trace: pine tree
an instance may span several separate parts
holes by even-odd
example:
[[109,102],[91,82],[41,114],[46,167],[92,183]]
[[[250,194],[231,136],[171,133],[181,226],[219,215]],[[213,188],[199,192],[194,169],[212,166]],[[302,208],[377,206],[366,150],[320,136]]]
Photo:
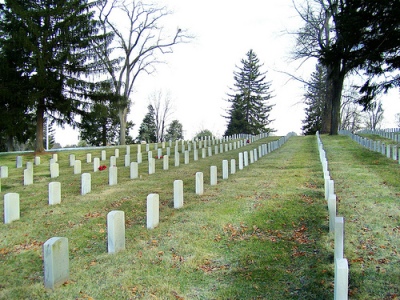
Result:
[[92,4],[85,0],[33,0],[29,1],[21,0],[6,0],[2,6],[4,17],[0,21],[0,27],[5,34],[3,44],[7,48],[13,47],[14,51],[23,54],[24,60],[13,59],[17,64],[15,68],[22,71],[21,77],[26,78],[29,82],[29,96],[26,100],[32,104],[32,109],[36,117],[36,151],[40,152],[44,150],[43,143],[43,130],[44,116],[47,115],[60,124],[74,122],[74,116],[80,113],[85,100],[89,95],[89,83],[83,79],[82,75],[87,75],[98,66],[96,61],[91,61],[91,45],[94,40],[101,40],[97,33],[97,23],[93,20]]
[[228,94],[229,98],[228,100],[231,104],[227,117],[228,121],[227,129],[224,135],[241,134],[239,133],[252,134],[258,134],[262,132],[270,132],[274,130],[267,127],[270,123],[269,114],[273,106],[266,103],[272,98],[270,90],[271,83],[265,81],[266,73],[261,73],[260,69],[263,65],[259,63],[259,60],[253,50],[249,50],[246,55],[246,59],[241,60],[242,66],[236,71],[234,71],[234,88],[231,88],[233,94]]
[[139,134],[137,140],[140,141],[145,141],[149,143],[153,143],[157,141],[156,134],[156,127],[154,109],[152,105],[148,105],[148,112],[145,116],[139,129]]
[[169,140],[173,141],[177,140],[184,139],[183,132],[183,127],[181,123],[177,120],[173,120],[167,129],[166,139],[167,141]]
[[306,115],[305,119],[302,121],[303,125],[302,128],[303,134],[308,135],[314,135],[317,131],[321,131],[324,108],[326,104],[326,93],[327,95],[326,86],[326,68],[320,64],[316,64],[316,69],[311,75],[311,79],[307,86],[307,90],[304,96],[304,101],[306,105],[305,111]]

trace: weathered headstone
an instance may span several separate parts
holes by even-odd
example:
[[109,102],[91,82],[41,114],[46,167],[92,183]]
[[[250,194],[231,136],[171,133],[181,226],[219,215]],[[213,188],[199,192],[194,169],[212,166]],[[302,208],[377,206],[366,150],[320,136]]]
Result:
[[50,177],[53,178],[57,178],[59,175],[59,164],[57,163],[51,163],[50,166]]
[[20,203],[19,194],[17,193],[8,193],[4,195],[4,223],[7,224],[11,223],[12,221],[19,220],[20,218]]
[[72,168],[75,164],[75,154],[70,154],[69,157],[70,165]]
[[181,180],[175,180],[174,183],[174,208],[177,209],[183,207],[183,181]]
[[197,172],[195,176],[195,190],[197,195],[202,195],[204,192],[204,186],[203,173],[201,172]]
[[8,178],[8,166],[1,166],[0,169],[0,178]]
[[163,158],[163,170],[168,170],[169,168],[169,155],[164,155]]
[[237,173],[236,172],[236,161],[235,159],[231,159],[231,165],[230,163],[231,168],[229,169],[231,169],[230,173],[233,174]]
[[100,159],[97,157],[96,156],[93,160],[93,171],[95,172],[99,171],[100,163]]
[[347,259],[343,258],[339,259],[335,259],[335,265],[334,286],[334,299],[337,300],[347,300],[348,298],[348,263]]
[[109,184],[110,186],[118,184],[117,183],[117,167],[113,166],[112,165],[109,169]]
[[35,156],[34,160],[34,164],[36,165],[40,165],[41,161],[41,160],[40,156]]
[[81,176],[81,195],[84,195],[91,192],[91,174],[89,173],[83,173]]
[[135,179],[139,177],[138,172],[138,163],[136,162],[131,162],[130,167],[130,179]]
[[59,182],[50,182],[48,187],[49,191],[48,200],[49,205],[53,205],[60,204],[61,202],[61,183]]
[[228,160],[223,160],[222,163],[222,178],[224,179],[228,179],[229,174],[228,165]]
[[148,174],[154,174],[155,172],[155,158],[149,158],[148,165]]
[[44,284],[45,288],[55,289],[55,287],[64,283],[69,279],[69,258],[68,243],[68,239],[63,237],[52,237],[43,244],[44,275]]
[[28,168],[24,170],[24,186],[33,184],[33,168]]
[[336,217],[335,220],[335,229],[334,248],[334,259],[341,259],[343,258],[344,250],[344,218],[342,217]]
[[124,211],[112,211],[107,214],[107,231],[108,249],[108,253],[116,253],[120,251],[125,250],[125,218]]
[[241,151],[239,154],[239,168],[238,166],[239,170],[243,170],[243,154]]
[[184,153],[184,162],[185,164],[189,164],[189,152],[187,149]]
[[335,230],[336,209],[336,195],[334,194],[330,194],[328,197],[328,204],[329,222],[329,232],[334,232]]
[[74,174],[81,174],[81,160],[75,160],[74,165]]
[[[215,166],[210,166],[210,185],[217,185],[217,167]],[[197,182],[196,183],[197,185]]]
[[180,160],[180,156],[179,152],[175,151],[174,158],[174,163],[175,167],[179,166]]
[[16,168],[22,168],[23,163],[23,159],[22,156],[17,156],[16,159]]
[[124,157],[124,162],[125,162],[124,166],[126,167],[130,166],[130,155],[128,154],[127,153]]
[[159,222],[159,195],[157,194],[149,194],[147,197],[147,228],[149,229],[153,229],[158,226]]

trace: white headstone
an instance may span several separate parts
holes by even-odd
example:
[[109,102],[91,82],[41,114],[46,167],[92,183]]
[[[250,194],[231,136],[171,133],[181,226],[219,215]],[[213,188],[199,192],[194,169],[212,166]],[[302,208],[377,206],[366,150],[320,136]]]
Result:
[[169,168],[169,155],[164,155],[163,158],[163,170],[168,170]]
[[328,204],[329,222],[329,232],[333,232],[335,231],[335,227],[336,209],[336,195],[334,194],[330,194],[328,198]]
[[223,160],[222,163],[222,178],[224,179],[228,179],[229,173],[228,160]]
[[125,166],[126,167],[130,166],[130,156],[131,155],[127,154],[124,156]]
[[107,214],[107,231],[108,249],[108,253],[116,253],[120,251],[125,250],[125,218],[124,211],[112,211]]
[[49,205],[61,204],[61,183],[59,182],[50,182],[48,187],[49,191],[48,199]]
[[75,160],[74,163],[74,174],[81,174],[81,161],[79,160]]
[[54,159],[54,162],[58,162],[58,155],[59,154],[55,153],[52,155],[52,159]]
[[335,259],[335,265],[334,286],[334,299],[337,300],[347,300],[348,298],[348,263],[347,259],[342,258],[340,259]]
[[29,185],[33,184],[33,168],[28,168],[30,169],[25,169],[24,172],[24,185]]
[[248,151],[244,151],[243,155],[244,157],[244,165],[245,167],[249,165],[249,160]]
[[115,168],[117,165],[116,156],[111,156],[110,159],[110,167],[114,166]]
[[162,148],[158,148],[157,151],[157,159],[161,159],[163,155],[162,152]]
[[243,154],[241,151],[239,154],[239,170],[243,170]]
[[53,289],[57,286],[62,284],[69,279],[69,258],[68,243],[68,239],[63,237],[53,237],[46,241],[43,245],[44,274],[44,284],[45,288]]
[[73,167],[75,163],[75,154],[70,154],[69,157],[70,162],[70,166]]
[[334,259],[341,259],[343,258],[344,248],[344,218],[342,217],[336,217],[335,220],[335,229],[334,248]]
[[204,186],[203,173],[201,172],[197,172],[195,176],[195,188],[196,194],[201,195],[204,193]]
[[100,163],[100,159],[97,157],[96,156],[93,160],[93,171],[95,172],[99,171]]
[[235,159],[231,159],[231,166],[230,170],[231,169],[230,173],[233,174],[237,173],[236,172],[236,161]]
[[[217,167],[215,166],[211,166],[210,169],[210,185],[217,185]],[[197,182],[196,183],[197,185]]]
[[91,174],[89,173],[83,173],[81,176],[81,195],[84,195],[91,192]]
[[20,218],[20,205],[19,194],[17,193],[8,193],[4,195],[4,223],[7,224],[11,223],[12,221],[19,220]]
[[23,159],[22,156],[17,156],[16,159],[16,168],[22,168],[23,163]]
[[183,207],[183,181],[181,180],[175,180],[174,183],[174,208],[177,209]]
[[41,161],[41,160],[40,156],[35,156],[34,161],[35,165],[40,165]]
[[194,161],[198,161],[198,149],[194,149],[193,151],[194,159],[193,157]]
[[184,153],[184,162],[185,164],[189,164],[189,152],[187,149]]
[[109,184],[110,186],[118,184],[117,183],[117,167],[113,166],[112,165],[109,169]]
[[149,158],[148,165],[148,174],[154,174],[155,172],[155,158]]
[[105,161],[106,159],[106,150],[102,150],[101,153],[101,161]]
[[1,166],[0,169],[0,178],[8,178],[8,166]]
[[175,167],[179,166],[180,160],[180,156],[179,152],[175,151],[174,159]]
[[113,155],[117,158],[119,158],[119,149],[115,149],[115,155]]
[[138,172],[138,163],[136,162],[131,162],[130,167],[130,179],[135,179],[139,177]]
[[206,158],[206,148],[202,148],[202,158]]
[[254,153],[252,150],[249,152],[250,158],[250,164],[253,164],[254,162]]
[[149,229],[153,229],[158,226],[159,222],[159,195],[157,194],[149,194],[147,197],[147,228]]
[[91,153],[87,153],[86,156],[86,161],[87,163],[91,163],[92,161],[92,154]]
[[140,152],[138,153],[137,154],[137,161],[139,164],[142,163],[142,153]]
[[57,163],[51,163],[50,166],[50,177],[53,178],[57,178],[59,175],[59,164]]

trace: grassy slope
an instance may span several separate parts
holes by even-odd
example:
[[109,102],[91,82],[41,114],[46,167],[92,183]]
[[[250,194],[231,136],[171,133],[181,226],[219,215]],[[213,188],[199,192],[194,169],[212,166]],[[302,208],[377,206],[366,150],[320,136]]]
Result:
[[335,189],[338,196],[338,215],[345,216],[345,228],[346,232],[345,247],[345,254],[349,261],[350,269],[350,294],[352,299],[398,299],[400,292],[399,284],[400,280],[400,211],[399,207],[400,185],[400,169],[397,161],[391,160],[380,154],[369,151],[352,142],[346,137],[330,137],[324,136],[322,140],[326,149],[332,178],[335,180]]
[[[35,168],[35,187],[21,187],[21,171],[14,168],[14,162],[10,162],[10,179],[3,179],[3,193],[18,190],[21,197],[21,220],[0,227],[0,298],[17,299],[179,299],[324,299],[333,298],[332,238],[328,235],[326,203],[323,197],[322,169],[318,157],[315,137],[294,137],[279,149],[225,180],[221,178],[221,159],[237,158],[238,151],[218,155],[185,165],[175,168],[171,159],[169,171],[161,171],[161,161],[157,161],[157,173],[149,176],[145,164],[141,164],[142,179],[129,180],[129,168],[119,168],[119,184],[113,187],[107,186],[107,172],[92,173],[92,194],[79,196],[80,176],[72,174],[67,154],[59,154],[62,165],[62,205],[48,207],[46,188],[48,184],[46,159],[42,158],[43,167]],[[396,180],[399,168],[386,159],[374,154],[367,168],[359,165],[368,162],[368,158],[353,151],[358,146],[344,147],[341,143],[348,138],[323,137],[339,201],[338,212],[346,217],[346,253],[351,265],[350,283],[354,299],[381,299],[382,292],[396,294],[396,261],[395,250],[398,245],[398,233],[393,228],[399,225],[399,216],[394,197],[400,192]],[[366,170],[366,175],[382,172],[385,183],[378,188],[389,193],[377,205],[385,214],[392,213],[383,223],[367,226],[348,221],[357,212],[358,221],[363,219],[359,211],[366,203],[357,202],[358,210],[353,210],[351,205],[345,205],[351,191],[365,202],[366,190],[358,191],[359,183],[351,168]],[[41,244],[52,236],[64,236],[69,238],[71,279],[66,284],[51,292],[43,288]],[[124,210],[126,217],[126,251],[113,255],[106,254],[106,214],[113,209]],[[388,258],[388,263],[379,263],[382,272],[371,272],[357,268],[360,255],[364,255],[364,265],[372,264],[358,240],[364,237],[366,247],[375,235],[379,236],[376,253],[385,252],[378,259]],[[148,193],[160,193],[160,226],[152,231],[145,228],[145,200]],[[182,179],[184,183],[184,208],[179,210],[172,209],[172,185],[174,179]],[[194,195],[194,173],[203,170],[205,179],[205,192],[203,196]],[[209,186],[209,168],[212,164],[218,166],[218,186]],[[374,210],[368,209],[362,212],[383,220]],[[120,150],[119,166],[123,164],[124,151]],[[384,287],[366,290],[365,284]],[[4,165],[4,157],[0,157],[0,165]],[[85,165],[86,171],[91,171],[91,166]],[[85,156],[77,153],[77,160]],[[358,251],[356,256],[348,251]]]

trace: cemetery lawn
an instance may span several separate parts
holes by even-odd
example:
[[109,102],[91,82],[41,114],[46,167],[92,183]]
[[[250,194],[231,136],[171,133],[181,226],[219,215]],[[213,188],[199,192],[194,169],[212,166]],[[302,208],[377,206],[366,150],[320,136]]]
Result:
[[[174,167],[173,156],[169,162],[169,171],[162,171],[162,160],[156,160],[156,174],[148,175],[145,154],[139,168],[140,179],[129,180],[129,167],[123,167],[125,147],[121,147],[118,162],[118,185],[108,186],[108,170],[93,173],[93,164],[86,164],[86,153],[91,152],[93,157],[100,157],[100,150],[59,152],[60,178],[51,179],[49,173],[49,160],[52,154],[41,155],[41,165],[34,167],[34,185],[23,186],[23,169],[15,169],[15,155],[0,155],[0,166],[9,166],[9,178],[1,178],[0,206],[2,211],[4,193],[15,192],[20,194],[21,219],[10,224],[0,224],[0,299],[333,299],[333,235],[328,233],[328,215],[324,192],[323,175],[315,136],[290,138],[282,147],[270,153],[224,180],[222,178],[222,159],[238,159],[238,153],[251,150],[278,137],[263,139],[239,149],[194,161],[192,156],[188,165],[183,164],[183,156],[179,167]],[[321,136],[338,200],[337,215],[345,217],[345,254],[350,266],[349,285],[350,299],[398,299],[400,295],[400,210],[399,206],[400,186],[400,167],[397,162],[363,148],[345,136]],[[53,290],[45,290],[43,283],[43,269],[42,246],[45,241],[54,236],[68,237],[70,265],[70,280]],[[107,213],[113,210],[125,211],[126,235],[126,250],[115,254],[107,254]],[[160,196],[160,225],[152,230],[146,229],[146,196],[157,192]],[[74,175],[68,157],[72,152],[82,161],[82,172],[92,173],[92,193],[80,196],[80,175]],[[62,199],[59,205],[48,206],[48,184],[51,180],[61,182]],[[184,207],[177,210],[173,208],[173,182],[176,178],[184,181]],[[204,195],[195,195],[195,172],[204,172]],[[210,186],[209,169],[214,164],[218,169],[218,185]],[[131,160],[136,162],[136,146],[131,145]],[[33,161],[33,154],[26,154],[23,162]],[[114,149],[107,149],[107,160],[114,153]],[[100,164],[110,165],[108,160]]]

